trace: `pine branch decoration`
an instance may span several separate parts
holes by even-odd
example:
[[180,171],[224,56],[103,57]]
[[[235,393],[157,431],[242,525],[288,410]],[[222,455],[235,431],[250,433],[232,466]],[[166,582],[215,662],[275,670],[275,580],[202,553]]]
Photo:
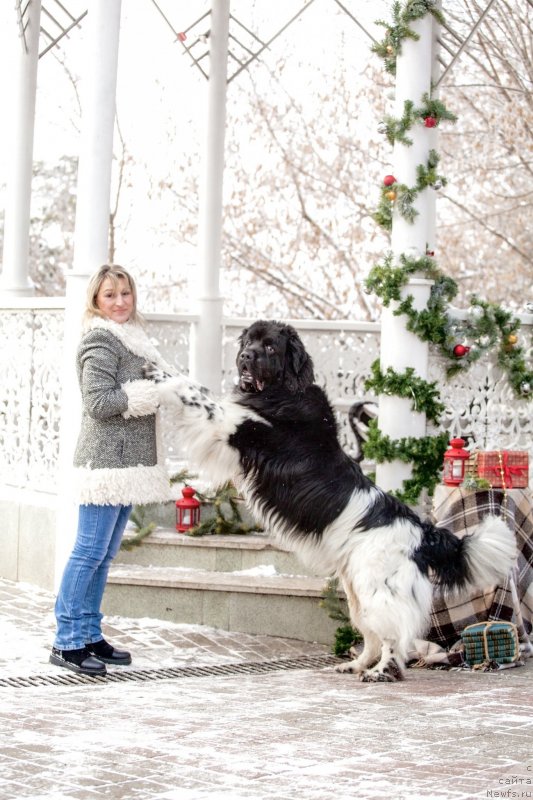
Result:
[[[194,536],[213,535],[244,535],[255,531],[259,531],[263,529],[256,525],[248,525],[243,522],[239,506],[239,497],[233,482],[228,482],[215,491],[214,495],[210,496],[197,491],[196,493],[201,503],[213,505],[215,512],[213,517],[202,522],[194,528],[188,531],[188,535]],[[229,506],[229,512],[225,509]]]
[[403,373],[399,373],[388,366],[384,373],[381,369],[379,358],[371,366],[372,376],[365,381],[365,391],[373,390],[378,394],[394,395],[411,400],[413,411],[418,412],[423,412],[429,420],[437,424],[446,406],[440,401],[440,395],[435,382],[429,382],[416,375],[414,368],[408,367]]
[[120,549],[129,551],[140,545],[144,539],[152,533],[157,526],[153,521],[147,522],[145,518],[147,512],[145,506],[135,506],[130,514],[129,521],[135,525],[136,533],[132,536],[124,537],[121,542]]
[[406,136],[407,132],[412,126],[416,118],[414,107],[414,103],[407,99],[404,103],[404,109],[402,117],[398,119],[390,115],[386,115],[383,121],[384,131],[388,141],[393,146],[395,142],[399,142],[408,146],[412,145],[412,140]]
[[416,437],[406,437],[394,440],[380,432],[376,419],[369,422],[369,437],[363,448],[365,457],[380,463],[398,460],[413,465],[413,473],[411,478],[404,482],[402,491],[390,492],[406,503],[415,504],[422,490],[426,488],[431,496],[440,479],[443,456],[448,444],[448,433],[443,433],[436,436]]
[[372,46],[371,50],[384,60],[385,70],[392,75],[396,75],[396,57],[402,53],[402,43],[407,39],[415,41],[419,39],[419,35],[409,27],[410,23],[422,18],[429,12],[441,24],[445,21],[442,12],[438,9],[434,0],[408,0],[403,9],[400,2],[394,2],[392,9],[392,23],[377,19],[376,24],[385,28],[386,32],[384,38]]
[[419,118],[417,119],[423,120],[429,117],[433,118],[437,125],[443,120],[454,124],[457,120],[457,116],[448,110],[444,103],[439,99],[430,97],[428,93],[425,93],[422,98],[423,105],[414,110],[413,115],[414,119]]
[[413,143],[412,139],[407,136],[407,132],[411,129],[414,124],[430,119],[435,127],[442,121],[454,123],[457,119],[456,115],[449,111],[443,102],[437,99],[432,99],[426,92],[422,99],[424,104],[416,109],[412,100],[404,100],[403,116],[399,119],[387,114],[380,125],[379,130],[386,135],[388,141],[392,146],[396,141],[410,147]]

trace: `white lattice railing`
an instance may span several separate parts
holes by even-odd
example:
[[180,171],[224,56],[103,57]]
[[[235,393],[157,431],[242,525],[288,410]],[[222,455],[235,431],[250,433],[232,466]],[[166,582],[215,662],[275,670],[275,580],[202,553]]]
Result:
[[[57,477],[61,407],[62,344],[64,308],[59,300],[50,298],[37,301],[19,301],[11,307],[0,307],[0,333],[3,345],[0,351],[2,381],[0,385],[0,484],[52,492],[57,491]],[[438,380],[446,410],[440,425],[451,435],[466,434],[474,445],[486,449],[527,449],[533,454],[531,403],[517,401],[500,371],[490,360],[480,360],[464,374],[445,383],[442,361],[434,352],[430,355],[430,380]],[[317,382],[325,387],[338,412],[341,440],[348,453],[352,451],[354,440],[347,422],[347,411],[353,401],[370,397],[363,388],[371,364],[379,355],[379,325],[374,323],[293,321],[314,361]],[[188,368],[190,332],[194,317],[187,315],[165,315],[149,314],[148,330],[165,358],[183,370]],[[241,319],[226,319],[222,333],[223,349],[223,393],[231,390],[235,373],[236,337],[249,321]],[[179,443],[173,439],[170,424],[165,424],[165,445],[170,462],[180,459]],[[531,326],[522,327],[524,341],[530,338]]]

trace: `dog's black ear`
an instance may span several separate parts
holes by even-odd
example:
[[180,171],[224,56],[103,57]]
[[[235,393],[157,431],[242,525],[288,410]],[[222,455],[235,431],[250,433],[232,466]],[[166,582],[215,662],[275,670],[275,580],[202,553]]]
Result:
[[285,385],[291,392],[303,391],[314,383],[314,372],[312,359],[307,352],[296,330],[290,326],[287,326],[288,338],[286,355],[285,378]]
[[249,328],[245,328],[238,337],[237,340],[238,345],[236,359],[236,363],[239,364],[239,356],[244,346],[244,342],[245,342],[248,334]]
[[238,341],[239,349],[241,349],[242,348],[248,334],[249,328],[244,328],[241,333],[238,337]]

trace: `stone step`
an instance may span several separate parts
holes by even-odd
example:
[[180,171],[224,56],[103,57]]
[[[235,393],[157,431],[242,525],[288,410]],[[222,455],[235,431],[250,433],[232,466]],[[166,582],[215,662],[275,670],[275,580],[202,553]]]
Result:
[[325,610],[318,605],[328,578],[299,575],[265,574],[268,570],[251,569],[248,574],[191,568],[115,563],[110,570],[103,606],[104,613],[132,617],[148,617],[180,623],[195,624],[252,634],[259,634],[332,644],[339,623],[329,618]]
[[[190,536],[168,528],[160,527],[144,539],[141,544],[130,550],[121,549],[114,563],[133,565],[200,569],[221,572],[233,572],[266,565],[274,566],[277,572],[289,575],[311,575],[295,555],[275,544],[273,538],[267,534],[223,535]],[[134,531],[127,531],[125,538],[134,535]]]

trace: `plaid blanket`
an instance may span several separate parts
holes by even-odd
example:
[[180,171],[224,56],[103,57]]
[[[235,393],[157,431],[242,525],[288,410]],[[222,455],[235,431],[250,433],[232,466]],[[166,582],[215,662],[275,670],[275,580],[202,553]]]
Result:
[[[528,489],[504,491],[500,489],[476,490],[451,489],[443,486],[436,489],[433,506],[433,521],[439,527],[446,527],[460,537],[472,531],[488,513],[501,516],[516,534],[518,554],[516,566],[502,585],[479,591],[454,602],[446,602],[440,597],[435,597],[431,616],[430,627],[424,641],[417,640],[411,659],[421,659],[421,666],[437,663],[458,664],[462,662],[462,648],[460,644],[460,634],[467,625],[488,620],[514,621],[518,627],[521,640],[527,642],[533,628],[533,514],[531,493]],[[519,615],[514,612],[519,604]],[[443,659],[443,648],[448,652]]]

